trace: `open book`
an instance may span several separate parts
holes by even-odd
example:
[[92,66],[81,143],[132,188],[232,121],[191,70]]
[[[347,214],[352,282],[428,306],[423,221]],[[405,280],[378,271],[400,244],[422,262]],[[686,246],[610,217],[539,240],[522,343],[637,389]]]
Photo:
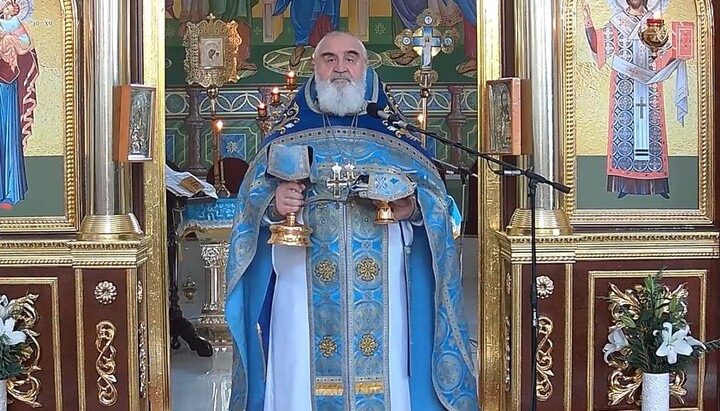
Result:
[[215,188],[207,182],[202,181],[189,172],[176,172],[166,165],[165,170],[166,174],[165,181],[167,189],[177,196],[182,197],[192,197],[201,192],[208,196],[212,197],[216,199],[218,198]]

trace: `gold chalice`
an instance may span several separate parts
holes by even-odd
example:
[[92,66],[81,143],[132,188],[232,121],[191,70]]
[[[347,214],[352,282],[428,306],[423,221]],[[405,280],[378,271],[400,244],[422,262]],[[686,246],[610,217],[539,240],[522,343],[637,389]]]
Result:
[[[279,144],[274,144],[269,148],[268,159],[268,166],[267,173],[283,181],[308,181],[310,176],[310,154],[308,146],[286,146]],[[312,229],[301,224],[297,221],[297,217],[295,213],[290,213],[282,223],[276,224],[270,226],[271,236],[267,243],[272,244],[303,247],[310,247],[310,236]]]

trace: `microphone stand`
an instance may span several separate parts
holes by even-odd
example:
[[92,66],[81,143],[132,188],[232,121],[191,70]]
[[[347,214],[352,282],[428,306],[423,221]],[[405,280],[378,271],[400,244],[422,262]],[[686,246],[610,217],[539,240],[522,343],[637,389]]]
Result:
[[[530,342],[531,358],[531,411],[537,411],[537,352],[538,340],[537,336],[538,328],[537,268],[536,225],[536,189],[538,184],[546,184],[561,192],[566,194],[570,192],[570,188],[562,184],[551,181],[542,176],[535,173],[529,169],[523,169],[504,161],[465,146],[460,143],[441,137],[431,132],[424,130],[395,117],[391,117],[387,121],[395,126],[401,127],[407,130],[425,135],[443,143],[459,149],[477,157],[501,166],[501,170],[491,170],[498,175],[509,176],[525,176],[528,182],[528,195],[531,214],[531,273],[530,296],[531,326]],[[461,171],[460,167],[454,167]]]

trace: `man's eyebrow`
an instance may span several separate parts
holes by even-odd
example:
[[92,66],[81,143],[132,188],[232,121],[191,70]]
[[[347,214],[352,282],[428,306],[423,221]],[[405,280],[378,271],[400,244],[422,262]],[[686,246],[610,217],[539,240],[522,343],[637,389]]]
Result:
[[330,51],[326,52],[325,52],[321,54],[321,57],[334,57],[336,56],[335,53],[329,52]]
[[344,53],[349,54],[356,56],[358,56],[361,54],[357,51],[352,49],[350,50],[349,50]]

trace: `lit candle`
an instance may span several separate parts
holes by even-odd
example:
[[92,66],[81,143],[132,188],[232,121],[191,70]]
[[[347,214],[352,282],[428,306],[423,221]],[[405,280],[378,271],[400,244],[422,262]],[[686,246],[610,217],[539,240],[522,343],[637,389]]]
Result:
[[266,119],[268,116],[267,108],[265,104],[261,102],[257,107],[257,114],[259,119]]
[[219,133],[223,128],[223,121],[219,119],[215,121],[215,128]]
[[286,84],[287,88],[291,90],[295,88],[296,84],[296,76],[295,72],[291,70],[287,73],[286,78]]
[[279,105],[280,103],[280,92],[278,87],[274,87],[271,92],[271,99],[270,103],[273,105]]
[[423,114],[419,114],[417,118],[420,126],[420,128],[425,129],[425,119]]

